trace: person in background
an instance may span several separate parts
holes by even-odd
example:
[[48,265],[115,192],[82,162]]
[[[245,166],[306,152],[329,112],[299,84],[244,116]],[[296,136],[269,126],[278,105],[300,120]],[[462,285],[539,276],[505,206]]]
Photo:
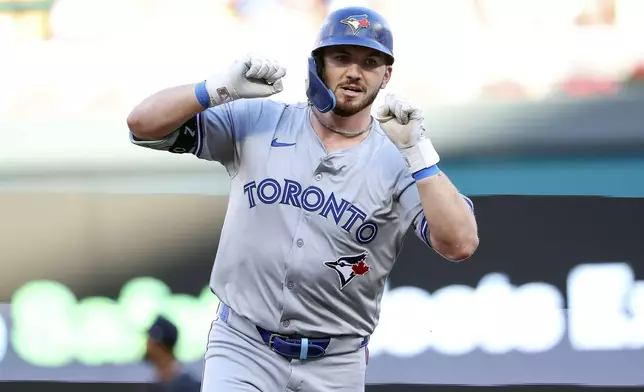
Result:
[[174,354],[174,349],[178,339],[178,328],[171,322],[162,316],[158,316],[147,332],[148,338],[144,360],[154,368],[155,374],[155,379],[153,383],[146,385],[143,391],[150,392],[200,392],[201,384],[199,380],[183,369]]

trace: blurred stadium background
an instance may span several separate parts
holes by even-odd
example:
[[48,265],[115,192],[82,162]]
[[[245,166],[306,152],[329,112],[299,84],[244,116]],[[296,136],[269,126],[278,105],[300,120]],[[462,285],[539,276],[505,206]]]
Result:
[[[400,92],[426,107],[428,131],[443,158],[443,168],[464,193],[475,199],[481,227],[481,249],[473,259],[461,265],[414,262],[421,249],[411,237],[392,276],[383,305],[382,323],[374,337],[368,380],[370,384],[467,385],[569,384],[603,386],[644,386],[644,23],[644,0],[395,0],[331,1],[309,0],[0,0],[0,269],[0,381],[147,382],[151,372],[140,361],[144,326],[160,311],[180,324],[181,333],[180,359],[199,373],[208,325],[218,302],[206,287],[224,213],[229,184],[224,168],[191,157],[147,151],[129,144],[125,119],[131,108],[151,92],[170,85],[197,81],[228,65],[236,57],[252,49],[279,59],[288,66],[284,92],[272,98],[282,101],[303,101],[306,60],[321,19],[331,10],[346,5],[366,5],[386,14],[394,30],[397,60],[389,90]],[[396,334],[425,337],[419,340],[397,339]]]

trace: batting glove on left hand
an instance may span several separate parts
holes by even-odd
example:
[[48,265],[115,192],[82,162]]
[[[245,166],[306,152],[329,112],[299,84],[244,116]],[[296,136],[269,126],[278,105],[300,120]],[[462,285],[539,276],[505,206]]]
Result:
[[403,97],[390,93],[385,97],[385,102],[379,109],[377,113],[376,120],[380,122],[382,128],[390,139],[401,152],[413,174],[421,170],[435,165],[440,161],[440,157],[434,148],[432,143],[429,139],[425,137],[424,120],[424,116],[422,110],[411,103]]

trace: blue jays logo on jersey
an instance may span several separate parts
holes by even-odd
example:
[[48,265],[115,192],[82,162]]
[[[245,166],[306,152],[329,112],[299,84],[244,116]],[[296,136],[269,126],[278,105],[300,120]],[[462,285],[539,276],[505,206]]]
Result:
[[365,262],[369,253],[365,251],[357,255],[349,256],[342,256],[334,261],[328,261],[324,262],[324,265],[334,270],[338,275],[340,282],[340,288],[341,290],[349,284],[356,276],[360,276],[365,274],[370,271],[370,266]]
[[357,35],[360,30],[364,28],[368,28],[371,24],[368,19],[368,14],[363,14],[361,15],[353,15],[341,20],[340,22],[350,27],[354,35]]

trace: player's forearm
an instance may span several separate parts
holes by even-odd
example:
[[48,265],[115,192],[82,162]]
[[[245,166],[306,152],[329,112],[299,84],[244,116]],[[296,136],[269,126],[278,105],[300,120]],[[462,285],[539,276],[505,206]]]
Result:
[[160,91],[146,98],[132,110],[127,119],[128,126],[133,135],[142,140],[157,140],[163,138],[177,129],[192,117],[204,110],[204,108],[199,102],[195,94],[195,85],[191,84],[168,88]]
[[460,261],[468,258],[476,251],[479,242],[477,224],[471,208],[445,174],[442,173],[416,181],[424,213],[427,220],[427,229],[429,233],[429,238],[434,249],[445,258],[454,261]]

